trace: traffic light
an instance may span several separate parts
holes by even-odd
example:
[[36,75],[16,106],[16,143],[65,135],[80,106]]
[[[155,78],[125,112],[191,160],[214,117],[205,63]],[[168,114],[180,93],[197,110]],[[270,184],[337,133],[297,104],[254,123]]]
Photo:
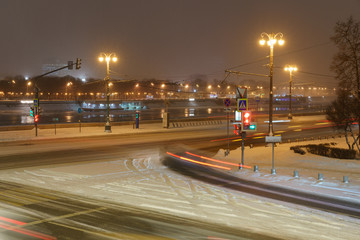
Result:
[[81,60],[82,59],[78,58],[76,60],[76,68],[77,70],[80,69],[81,65]]
[[241,124],[234,124],[234,129],[235,127],[234,132],[234,134],[238,136],[241,135]]
[[30,107],[30,116],[33,117],[34,117],[34,108],[32,107]]
[[249,111],[243,111],[242,114],[242,131],[256,131],[256,123],[251,121],[252,119],[252,113]]
[[136,112],[136,119],[140,119],[139,118],[140,113],[138,112]]
[[34,118],[34,122],[37,123],[38,123],[39,119],[39,115],[35,115]]
[[251,117],[251,112],[249,111],[243,111],[242,114],[242,123],[243,127],[248,127],[246,126],[250,125],[251,119],[252,115]]

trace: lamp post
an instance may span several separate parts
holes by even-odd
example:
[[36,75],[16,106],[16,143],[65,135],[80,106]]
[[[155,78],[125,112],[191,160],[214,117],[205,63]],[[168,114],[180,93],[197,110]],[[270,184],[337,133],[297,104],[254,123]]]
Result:
[[26,96],[28,92],[28,87],[31,86],[31,85],[32,84],[30,80],[28,83],[27,81],[26,88]]
[[269,101],[269,136],[273,136],[273,126],[272,122],[273,108],[273,49],[276,44],[282,45],[284,44],[283,35],[281,32],[275,34],[273,33],[269,34],[264,32],[262,33],[261,34],[261,40],[259,41],[260,45],[265,45],[266,42],[269,47],[270,47],[270,66],[269,64],[270,70],[270,74],[269,76],[270,80]]
[[66,85],[66,92],[65,97],[66,101],[68,98],[67,95],[68,97],[68,90],[67,92],[69,86],[70,87],[72,84],[72,82],[68,82]]
[[109,73],[109,64],[111,60],[114,62],[118,61],[117,60],[116,54],[112,53],[109,54],[103,53],[102,52],[99,58],[99,61],[102,62],[105,60],[107,64],[107,75],[105,80],[106,84],[106,90],[107,108],[107,118],[105,126],[105,132],[110,133],[111,133],[110,116],[109,114],[110,112],[109,97],[110,99],[109,81],[110,80]]
[[289,82],[289,110],[288,119],[292,119],[293,118],[292,113],[292,73],[293,71],[297,71],[297,67],[295,66],[291,66],[289,65],[285,67],[284,70],[289,72],[290,77]]

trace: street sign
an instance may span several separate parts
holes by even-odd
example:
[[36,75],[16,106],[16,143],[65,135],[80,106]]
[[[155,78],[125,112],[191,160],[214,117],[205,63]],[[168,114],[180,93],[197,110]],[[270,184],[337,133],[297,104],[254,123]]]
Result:
[[265,142],[270,143],[277,143],[281,142],[281,136],[266,136],[265,138]]
[[237,110],[239,111],[248,110],[248,99],[237,99]]
[[243,88],[239,87],[238,89],[237,87],[237,92],[238,98],[247,98],[247,88]]
[[236,110],[235,113],[235,121],[240,121],[241,123],[241,119],[242,113],[241,112]]
[[38,107],[38,99],[34,99],[33,101],[34,105],[34,107]]
[[225,106],[228,107],[231,105],[231,100],[228,98],[226,98],[224,102]]

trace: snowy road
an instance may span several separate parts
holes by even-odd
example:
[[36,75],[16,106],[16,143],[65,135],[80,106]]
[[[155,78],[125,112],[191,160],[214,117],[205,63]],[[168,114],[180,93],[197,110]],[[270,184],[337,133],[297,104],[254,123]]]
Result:
[[[126,205],[146,211],[151,211],[200,222],[222,226],[252,234],[284,239],[357,239],[360,234],[360,221],[354,218],[260,197],[204,182],[175,172],[163,165],[160,161],[162,151],[148,142],[159,141],[156,146],[163,145],[178,138],[190,145],[197,143],[194,137],[207,138],[214,135],[214,131],[205,130],[196,132],[192,130],[185,132],[180,131],[157,134],[115,135],[103,137],[71,139],[47,139],[31,142],[6,143],[1,146],[1,157],[6,168],[0,171],[0,180],[38,187],[76,195],[95,201]],[[299,188],[309,192],[316,192],[323,195],[329,195],[360,202],[360,161],[329,159],[308,154],[300,155],[289,151],[289,144],[282,144],[275,149],[277,175],[271,175],[270,148],[262,147],[250,149],[246,146],[245,165],[259,165],[260,171],[256,173],[249,169],[231,172],[236,176],[255,181],[292,188]],[[237,164],[241,153],[237,150],[232,150],[226,158],[221,150],[213,157]],[[316,181],[318,170],[324,173],[324,181]],[[294,169],[299,170],[300,178],[295,180],[291,175]],[[349,176],[350,182],[345,184],[340,180],[344,174]],[[295,126],[285,126],[290,131],[296,131]],[[0,195],[0,201],[7,201],[5,195]],[[203,142],[199,144],[208,146],[209,142]],[[20,165],[16,165],[17,160]]]
[[53,189],[86,197],[139,207],[141,209],[146,209],[200,221],[214,223],[256,234],[261,234],[269,236],[290,239],[355,239],[360,235],[359,220],[350,219],[343,216],[295,206],[283,204],[225,188],[220,186],[216,186],[192,179],[172,171],[160,163],[158,151],[154,150],[136,158],[119,159],[114,161],[105,161],[101,162],[65,164],[61,166],[47,166],[0,171],[1,180],[36,186],[44,188]]

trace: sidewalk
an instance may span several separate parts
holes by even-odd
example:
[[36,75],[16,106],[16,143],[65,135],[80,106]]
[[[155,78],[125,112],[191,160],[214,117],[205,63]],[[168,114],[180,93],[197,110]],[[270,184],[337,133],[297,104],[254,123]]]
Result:
[[112,133],[106,133],[104,126],[91,127],[83,126],[79,127],[61,128],[56,128],[56,135],[55,132],[55,127],[50,129],[44,129],[38,128],[38,136],[35,136],[35,128],[28,130],[6,131],[0,132],[0,142],[14,141],[33,140],[50,139],[63,138],[76,137],[99,136],[126,134],[136,134],[148,132],[177,131],[181,129],[172,128],[168,129],[162,127],[162,123],[144,123],[146,124],[141,124],[139,129],[133,128],[133,125],[111,126]]
[[[62,128],[57,127],[55,135],[55,125],[49,125],[51,128],[46,129],[38,128],[38,136],[35,136],[35,128],[28,130],[22,130],[0,131],[0,142],[15,141],[31,140],[50,139],[74,137],[97,136],[105,136],[109,134],[115,135],[122,134],[133,134],[151,132],[159,132],[180,131],[184,129],[193,128],[204,128],[208,127],[225,126],[227,121],[223,121],[223,124],[219,125],[207,125],[187,126],[183,127],[175,128],[170,124],[170,128],[163,128],[162,123],[150,123],[142,122],[139,129],[134,129],[132,125],[116,125],[112,126],[112,133],[105,133],[105,126],[86,126],[86,124],[79,125],[79,127],[71,127],[67,128],[61,127]],[[318,116],[306,116],[296,117],[291,121],[295,124],[299,122],[313,121],[316,120],[321,121],[325,121],[326,119],[324,115]],[[274,118],[274,122],[280,119]],[[232,125],[230,122],[230,127],[232,130]],[[213,119],[209,119],[210,122]],[[264,120],[263,118],[260,119]]]

